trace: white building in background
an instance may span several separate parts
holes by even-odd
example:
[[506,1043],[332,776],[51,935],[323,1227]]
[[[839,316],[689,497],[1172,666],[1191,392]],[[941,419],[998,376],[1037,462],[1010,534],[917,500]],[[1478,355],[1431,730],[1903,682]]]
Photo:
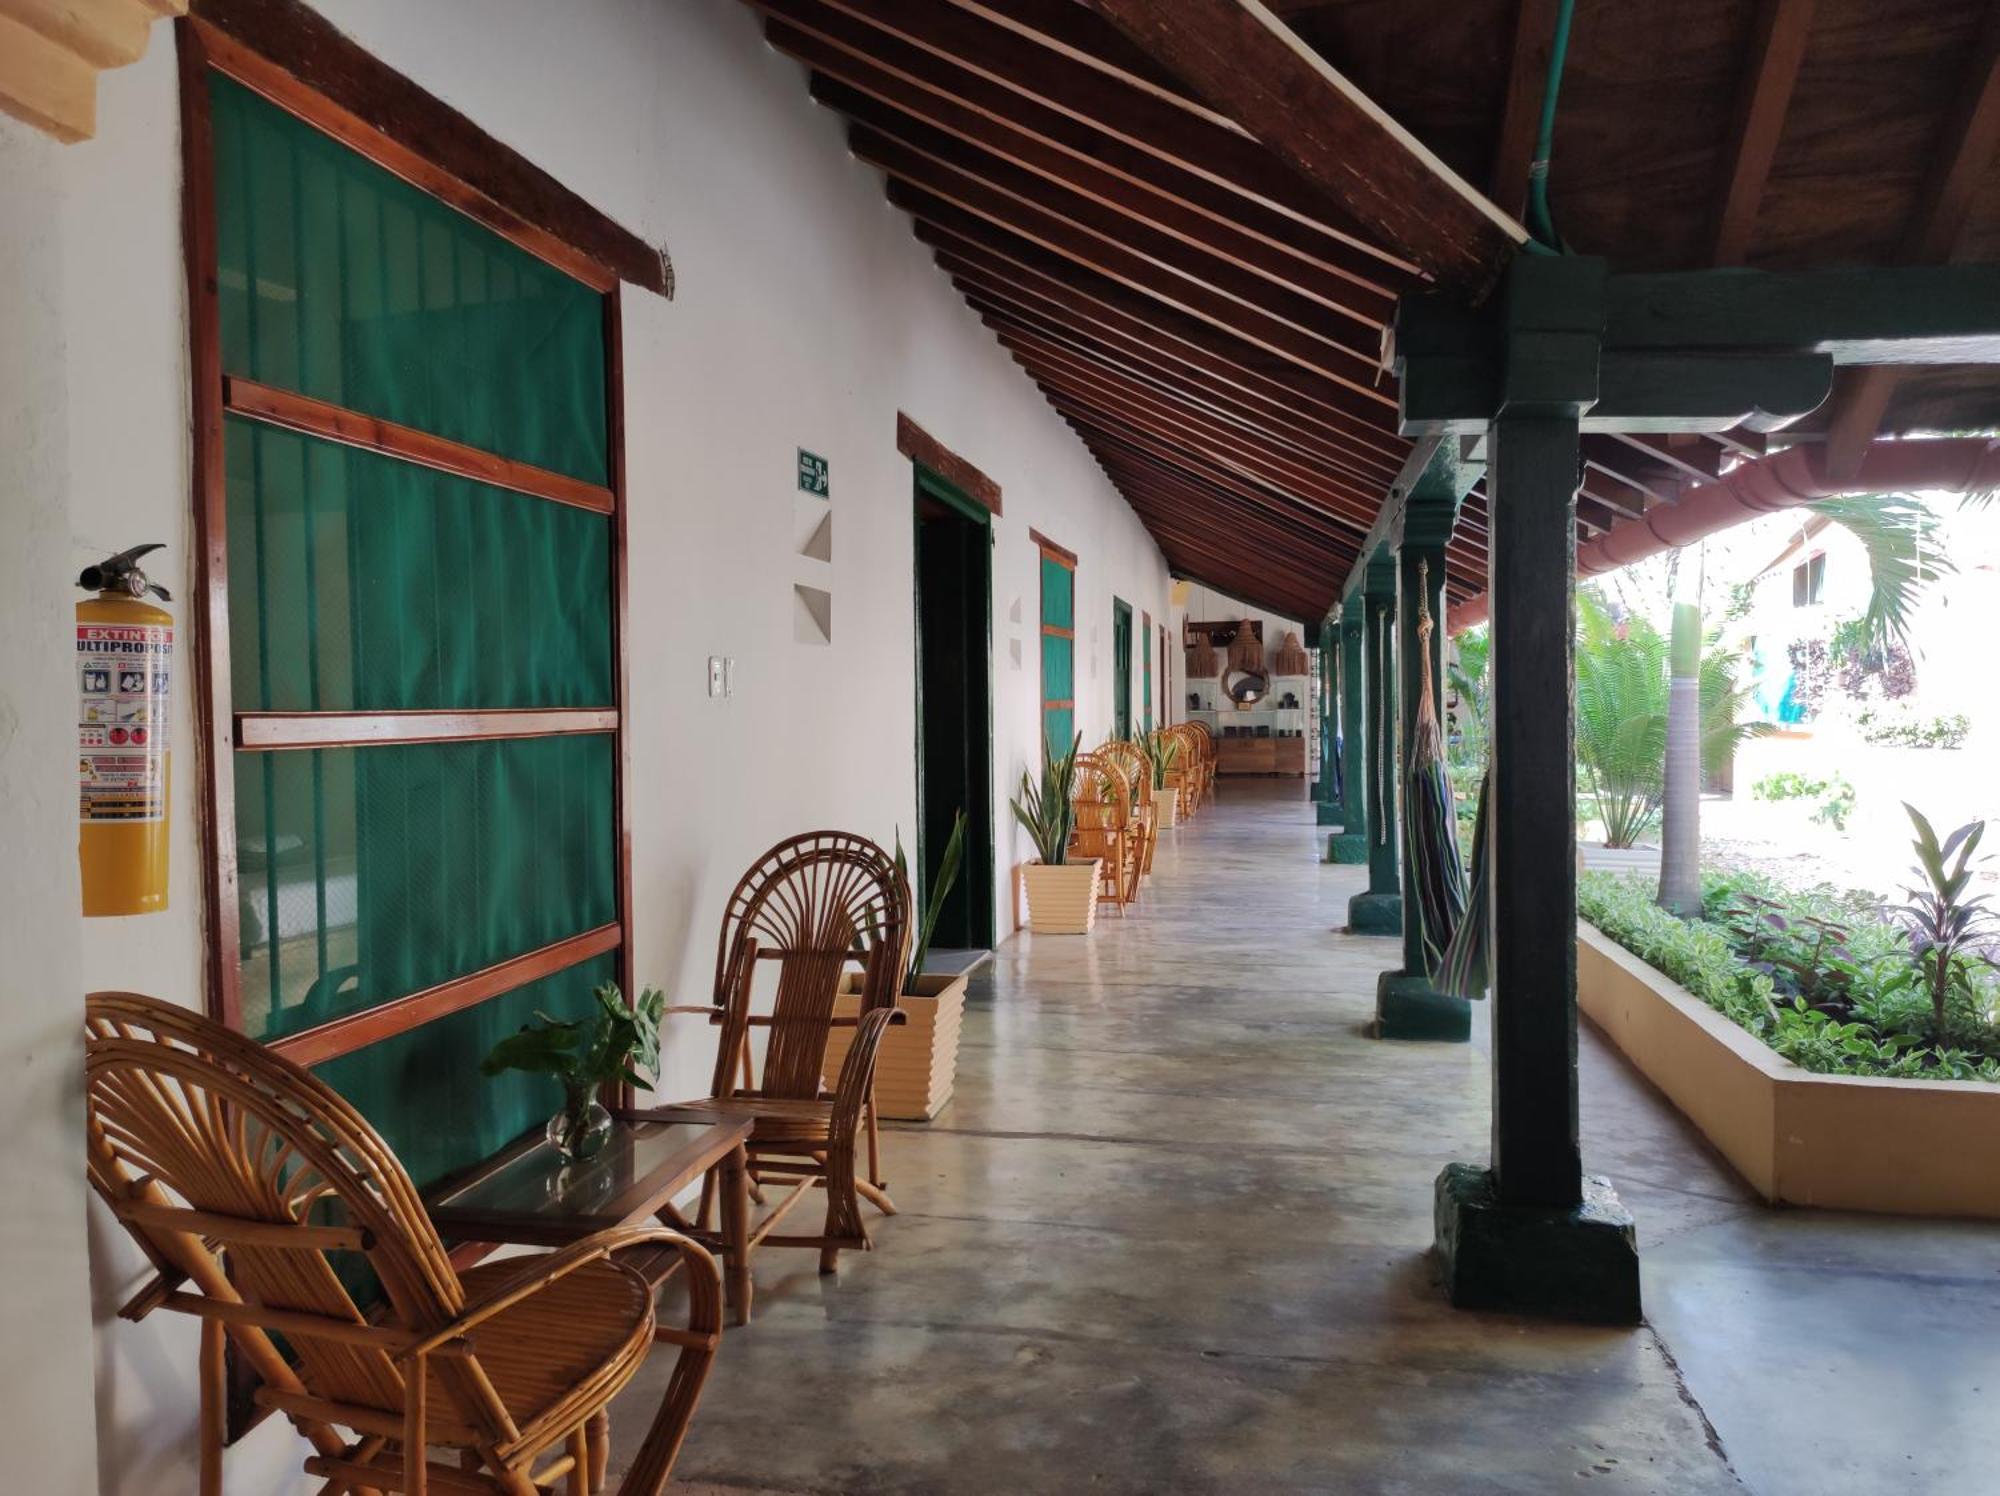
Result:
[[1959,715],[1967,719],[1969,739],[1983,738],[2000,723],[1990,687],[1994,641],[2000,637],[2000,505],[1965,505],[1956,494],[1925,496],[1939,520],[1937,549],[1953,558],[1955,568],[1924,588],[1912,621],[1908,665],[1867,676],[1859,699],[1836,686],[1815,693],[1809,660],[1832,645],[1841,627],[1864,617],[1872,585],[1867,550],[1851,530],[1809,510],[1759,519],[1731,538],[1730,559],[1767,558],[1747,575],[1710,554],[1709,585],[1748,585],[1749,609],[1729,628],[1729,640],[1745,653],[1755,714],[1786,729],[1815,733],[1898,721],[1922,726]]

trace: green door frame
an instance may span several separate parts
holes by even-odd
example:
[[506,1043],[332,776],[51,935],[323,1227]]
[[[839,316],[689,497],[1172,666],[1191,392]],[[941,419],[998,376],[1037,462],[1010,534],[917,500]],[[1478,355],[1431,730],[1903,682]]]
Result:
[[985,779],[984,825],[968,824],[960,878],[972,919],[972,937],[989,949],[998,943],[997,918],[995,913],[993,756],[992,601],[992,513],[952,482],[919,463],[913,462],[912,518],[913,532],[913,615],[916,657],[913,679],[915,697],[914,756],[916,767],[916,852],[911,873],[913,908],[922,910],[931,859],[925,827],[925,725],[923,692],[921,530],[918,501],[929,496],[975,524],[982,533],[985,607],[979,643],[987,658],[982,739],[985,749],[976,772]]
[[1119,740],[1131,737],[1132,711],[1131,699],[1133,610],[1131,605],[1113,596],[1113,732]]

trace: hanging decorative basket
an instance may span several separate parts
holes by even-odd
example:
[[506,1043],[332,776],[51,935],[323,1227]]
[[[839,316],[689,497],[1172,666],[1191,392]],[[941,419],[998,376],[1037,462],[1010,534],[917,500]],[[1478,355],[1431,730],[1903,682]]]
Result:
[[1212,679],[1220,675],[1220,658],[1211,640],[1206,633],[1199,633],[1186,651],[1186,676],[1189,680]]
[[1263,644],[1254,631],[1254,626],[1251,620],[1246,619],[1241,621],[1228,649],[1228,666],[1234,670],[1263,673],[1265,664]]
[[1279,676],[1305,676],[1310,674],[1310,660],[1296,631],[1287,631],[1274,656],[1273,673]]

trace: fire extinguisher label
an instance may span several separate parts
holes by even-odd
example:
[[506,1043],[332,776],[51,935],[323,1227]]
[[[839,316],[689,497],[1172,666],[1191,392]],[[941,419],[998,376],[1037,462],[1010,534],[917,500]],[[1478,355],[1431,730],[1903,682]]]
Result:
[[173,627],[79,622],[76,626],[76,654],[79,682],[79,734],[80,816],[83,822],[157,822],[167,814],[165,765],[172,667]]

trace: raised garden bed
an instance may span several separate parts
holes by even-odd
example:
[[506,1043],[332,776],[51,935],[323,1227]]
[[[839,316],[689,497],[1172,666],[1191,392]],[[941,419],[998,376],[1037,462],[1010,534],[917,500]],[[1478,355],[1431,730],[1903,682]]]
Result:
[[2000,1219],[2000,1086],[1978,1082],[1816,1074],[1794,1064],[1586,922],[1578,930],[1579,1007],[1768,1200],[1777,1203],[1897,1214],[1942,1215]]

